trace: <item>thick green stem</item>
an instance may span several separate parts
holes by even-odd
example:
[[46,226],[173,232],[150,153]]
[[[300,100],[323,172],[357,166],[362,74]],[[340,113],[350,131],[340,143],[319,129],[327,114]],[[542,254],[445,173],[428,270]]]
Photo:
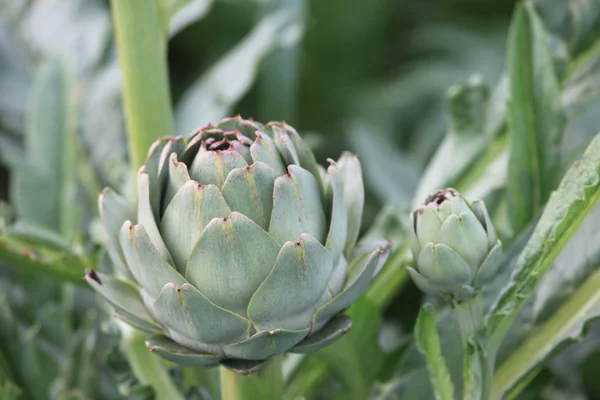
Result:
[[135,375],[142,384],[151,386],[155,392],[157,400],[183,400],[183,396],[175,386],[162,359],[156,355],[151,353],[145,345],[145,338],[143,334],[126,324],[120,323],[122,335],[121,343],[121,347],[127,358]]
[[481,295],[477,295],[471,299],[460,303],[456,302],[453,305],[457,321],[459,325],[462,337],[464,342],[473,338],[477,338],[477,333],[483,326],[483,313]]
[[[480,374],[472,375],[465,371],[464,399],[471,399],[472,390],[476,392],[475,396],[485,400],[489,399],[489,395],[493,376],[495,354],[486,353],[486,347],[481,345],[483,339],[481,333],[484,325],[482,301],[481,294],[478,294],[474,297],[466,301],[453,303],[456,318],[458,323],[465,348],[465,366],[474,364],[473,360],[468,361],[469,342],[476,344],[471,350],[477,351],[474,355],[478,360],[477,364],[480,365]],[[472,381],[476,376],[478,381]]]
[[124,0],[112,0],[111,7],[116,36],[119,61],[122,73],[124,105],[127,122],[127,131],[131,165],[135,177],[140,166],[144,164],[147,153],[151,145],[158,137],[171,135],[173,131],[173,121],[166,58],[166,44],[158,8],[156,1]]
[[281,355],[270,360],[266,366],[249,376],[239,374],[223,367],[220,368],[221,391],[221,400],[254,400],[258,399],[271,400],[279,400],[283,397],[284,386]]

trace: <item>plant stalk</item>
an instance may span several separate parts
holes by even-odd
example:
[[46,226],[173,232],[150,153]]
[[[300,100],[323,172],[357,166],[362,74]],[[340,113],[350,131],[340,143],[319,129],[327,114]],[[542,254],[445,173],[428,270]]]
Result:
[[220,367],[221,397],[222,400],[254,400],[258,399],[271,400],[278,400],[283,397],[284,385],[282,367],[282,356],[276,356],[269,361],[262,369],[250,375],[242,375],[232,371],[224,367]]
[[157,400],[183,400],[183,396],[175,386],[162,359],[149,351],[145,344],[145,338],[143,334],[135,329],[124,323],[119,323],[122,335],[121,342],[121,348],[128,360],[135,375],[142,384],[151,386],[155,392]]
[[473,298],[463,302],[454,302],[453,306],[458,324],[460,329],[463,342],[472,339],[476,339],[478,331],[484,326],[483,317],[483,312],[481,296],[480,293]]
[[124,105],[127,124],[128,143],[131,167],[135,177],[139,168],[144,164],[150,146],[158,137],[171,135],[173,131],[173,120],[166,57],[166,45],[158,8],[157,1],[111,0],[111,8],[116,37],[119,62],[122,73]]

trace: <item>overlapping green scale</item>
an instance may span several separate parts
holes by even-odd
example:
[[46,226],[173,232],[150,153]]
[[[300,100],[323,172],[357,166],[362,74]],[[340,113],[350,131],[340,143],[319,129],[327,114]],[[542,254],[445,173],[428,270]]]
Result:
[[88,273],[90,284],[112,304],[122,319],[139,328],[155,334],[146,341],[150,350],[167,359],[186,365],[213,365],[219,362],[235,370],[251,370],[269,357],[288,351],[305,352],[316,351],[335,340],[351,327],[350,319],[339,314],[362,294],[389,252],[389,245],[364,247],[369,251],[354,254],[364,203],[363,183],[360,164],[356,156],[346,152],[326,170],[317,163],[313,154],[295,130],[285,123],[260,124],[237,116],[200,129],[187,138],[165,138],[157,141],[149,151],[147,162],[138,175],[137,209],[111,190],[103,192],[99,200],[102,221],[107,231],[107,247],[120,278]]

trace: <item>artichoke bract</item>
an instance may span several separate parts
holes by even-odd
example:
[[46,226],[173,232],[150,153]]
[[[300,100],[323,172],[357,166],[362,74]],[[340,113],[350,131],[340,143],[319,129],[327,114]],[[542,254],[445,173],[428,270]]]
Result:
[[423,205],[411,214],[412,231],[411,236],[411,249],[416,263],[415,268],[407,268],[415,284],[426,293],[440,295],[449,300],[461,301],[472,296],[495,274],[501,261],[502,245],[498,239],[485,205],[480,199],[469,203],[455,190],[450,188],[433,193],[426,198]]
[[115,276],[88,270],[87,281],[113,305],[117,316],[133,326],[153,334],[146,342],[149,349],[169,360],[186,365],[209,365],[221,362],[232,369],[247,370],[271,356],[288,351],[303,353],[318,350],[338,338],[350,328],[351,320],[340,313],[362,294],[390,250],[385,240],[364,253],[355,250],[362,215],[364,192],[360,163],[355,155],[345,152],[337,162],[331,161],[327,170],[317,164],[313,155],[296,131],[285,123],[260,124],[237,116],[200,129],[187,139],[180,137],[159,139],[149,151],[147,162],[138,175],[137,207],[111,189],[104,189],[99,198],[100,217],[107,233],[107,249],[117,272]]

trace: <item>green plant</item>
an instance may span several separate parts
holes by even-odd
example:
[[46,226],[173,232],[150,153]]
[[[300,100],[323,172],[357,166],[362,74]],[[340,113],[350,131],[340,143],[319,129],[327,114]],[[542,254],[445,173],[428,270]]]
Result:
[[[600,314],[599,240],[600,124],[600,4],[585,0],[535,0],[489,3],[467,0],[449,6],[412,0],[381,0],[367,7],[359,0],[304,1],[158,0],[145,3],[97,0],[0,0],[0,263],[0,399],[227,399],[234,398],[379,399],[598,398],[594,362],[600,353],[597,318]],[[356,173],[344,174],[344,204],[354,204],[346,215],[352,235],[342,254],[376,254],[382,237],[390,240],[392,252],[368,286],[370,273],[355,302],[343,302],[353,327],[325,348],[305,354],[284,353],[255,368],[268,355],[291,349],[254,345],[261,354],[224,360],[225,351],[218,346],[199,355],[203,340],[178,340],[169,323],[185,319],[161,316],[148,303],[156,288],[146,281],[160,275],[141,273],[123,254],[118,232],[127,218],[165,249],[164,270],[176,275],[155,282],[179,284],[191,243],[209,232],[185,232],[195,225],[179,218],[174,230],[161,226],[180,179],[193,169],[193,157],[185,158],[192,131],[206,143],[211,133],[196,128],[239,113],[264,120],[285,119],[300,130],[298,136],[285,124],[263,126],[234,118],[224,121],[215,143],[225,137],[247,163],[257,161],[242,137],[226,133],[233,123],[251,142],[257,138],[243,130],[250,124],[275,142],[275,160],[302,167],[326,189],[313,198],[311,215],[327,226],[317,240],[328,250],[327,234],[344,235],[329,223],[336,220],[336,185],[315,165],[349,147],[357,153],[364,176],[364,213],[350,184]],[[443,214],[438,224],[427,207],[410,223],[410,212],[419,208],[429,194],[448,187],[456,188],[437,201],[457,204],[453,213],[474,223],[465,236],[441,234]],[[266,214],[228,193],[226,181],[217,190],[235,216],[245,215],[267,229]],[[435,246],[448,246],[458,255],[451,264],[422,256]],[[165,335],[149,339],[170,346],[168,351],[146,349],[146,335],[119,320]],[[107,292],[116,284],[133,296],[126,303]],[[340,323],[333,336],[349,326],[347,316],[325,318]],[[103,193],[100,216],[96,207],[98,191],[106,185],[116,188]],[[355,160],[346,154],[335,164],[343,171]],[[136,199],[151,175],[148,201]],[[210,361],[245,371],[197,366]],[[273,184],[287,172],[282,169],[265,180]],[[423,294],[412,285],[411,273],[427,291]],[[296,141],[291,146],[282,145],[282,132]],[[202,171],[215,175],[215,164],[208,161]],[[278,318],[269,328],[291,328]],[[108,303],[89,288],[93,286],[108,296]],[[157,144],[146,163],[150,144],[167,135]],[[301,234],[310,229],[290,222]],[[168,154],[176,154],[179,164],[172,164]],[[327,325],[308,341],[328,332]],[[350,267],[347,282],[357,278]]]

